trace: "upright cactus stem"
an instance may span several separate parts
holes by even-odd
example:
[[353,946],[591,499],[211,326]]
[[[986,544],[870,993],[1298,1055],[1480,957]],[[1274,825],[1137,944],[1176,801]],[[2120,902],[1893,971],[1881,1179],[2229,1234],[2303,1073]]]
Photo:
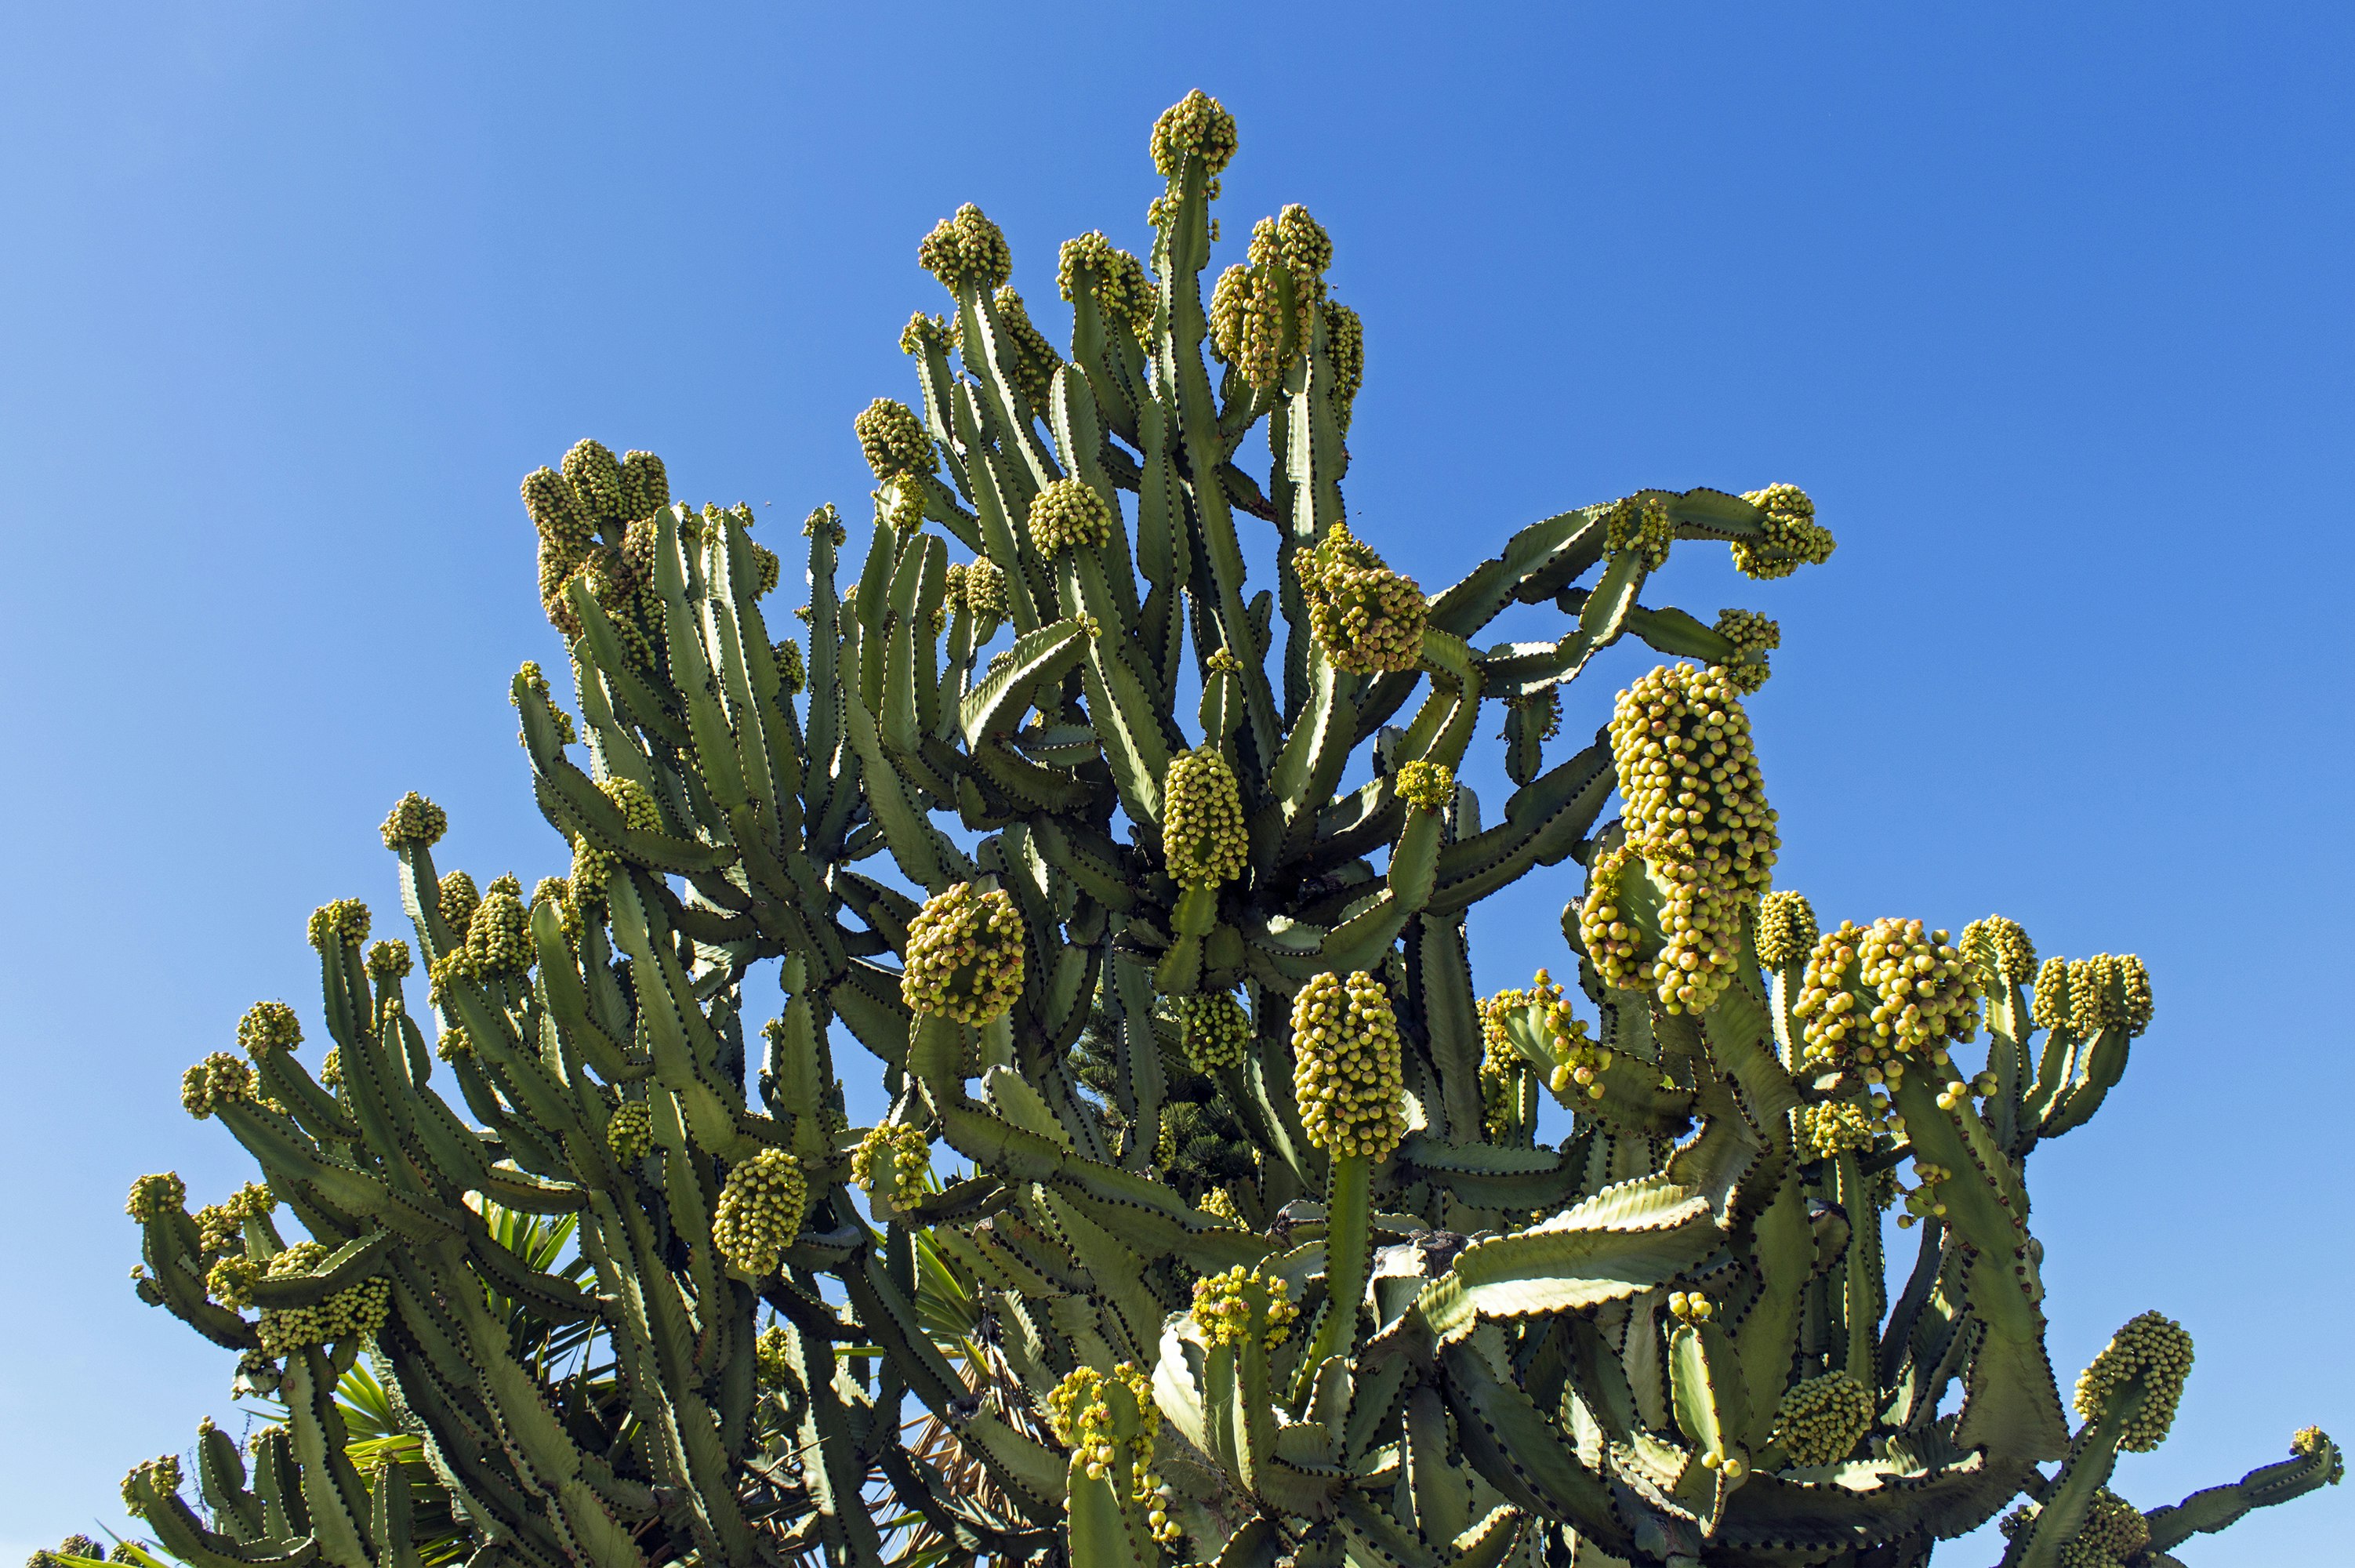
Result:
[[[1388,564],[1346,511],[1352,407],[1368,388],[1364,322],[1333,295],[1347,248],[1296,203],[1226,238],[1214,213],[1239,129],[1219,101],[1194,91],[1154,124],[1150,244],[1122,250],[1115,220],[1063,243],[1049,281],[970,203],[920,239],[916,260],[944,287],[900,333],[913,382],[849,421],[877,483],[871,531],[816,507],[785,561],[747,509],[677,502],[660,460],[582,441],[521,485],[553,645],[506,681],[557,871],[536,883],[435,864],[448,814],[410,792],[382,818],[399,935],[350,898],[310,916],[317,1002],[257,1001],[181,1079],[183,1105],[240,1142],[263,1179],[196,1205],[176,1174],[134,1182],[135,1292],[223,1349],[271,1415],[245,1448],[206,1428],[192,1467],[149,1460],[123,1482],[155,1558],[200,1568],[1504,1567],[1846,1568],[1910,1564],[2012,1508],[2006,1567],[2157,1565],[2181,1541],[2341,1477],[2339,1449],[2315,1428],[2246,1477],[2144,1512],[2115,1492],[2115,1458],[2165,1437],[2191,1362],[2188,1336],[2155,1312],[2128,1323],[2063,1401],[2046,1354],[2043,1245],[2030,1231],[2027,1156],[2098,1112],[2155,1020],[2151,977],[2132,955],[2044,958],[2017,922],[1842,917],[1773,883],[1782,840],[1746,709],[1784,633],[1764,612],[1644,603],[1682,544],[1713,539],[1762,581],[1829,558],[1834,539],[1793,485],[1565,498],[1433,596]],[[1547,876],[1571,951],[1525,987],[1475,992],[1472,906]],[[1629,636],[1662,656],[1614,696],[1577,683]],[[1497,640],[1511,607],[1557,622],[1536,641]],[[1891,1292],[1886,1241],[1918,1242],[1910,1284]],[[799,625],[773,624],[774,589],[796,580]]]

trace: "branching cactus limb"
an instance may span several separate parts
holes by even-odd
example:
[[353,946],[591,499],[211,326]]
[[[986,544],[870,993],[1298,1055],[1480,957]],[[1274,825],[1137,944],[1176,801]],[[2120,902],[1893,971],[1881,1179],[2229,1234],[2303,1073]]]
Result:
[[[2154,1551],[2338,1477],[2339,1451],[2316,1433],[2288,1463],[2146,1515],[2109,1493],[2111,1456],[2150,1436],[2186,1363],[2147,1324],[2091,1372],[2074,1429],[2050,1367],[2025,1159],[2098,1111],[2152,1016],[2149,979],[2131,957],[2045,963],[2015,923],[1824,919],[1772,878],[1781,837],[1743,710],[1781,630],[1752,610],[1701,619],[1642,596],[1680,544],[1714,539],[1767,581],[1833,551],[1803,493],[1642,490],[1529,523],[1456,583],[1428,595],[1353,531],[1343,496],[1365,325],[1332,297],[1333,239],[1298,205],[1264,219],[1204,302],[1234,120],[1197,92],[1156,124],[1151,240],[1133,255],[1094,231],[1060,249],[1069,346],[1050,343],[997,227],[967,205],[918,246],[951,301],[902,333],[916,385],[853,421],[878,484],[862,553],[830,507],[803,526],[799,627],[770,624],[783,564],[742,508],[680,505],[658,460],[584,443],[525,482],[544,605],[570,667],[570,701],[536,664],[509,682],[535,795],[571,867],[534,888],[436,865],[446,814],[412,794],[382,824],[409,933],[371,944],[368,910],[341,900],[313,917],[325,1040],[271,1001],[184,1079],[184,1104],[240,1140],[267,1182],[191,1213],[176,1178],[142,1180],[140,1295],[240,1355],[240,1388],[282,1413],[247,1455],[204,1438],[197,1509],[160,1461],[126,1483],[164,1551],[199,1568],[961,1563],[1494,1568],[1503,1563],[1912,1564],[2027,1496],[2020,1560]],[[1472,904],[1564,861],[1582,873],[1556,980],[1478,997],[1464,929]],[[1605,701],[1571,690],[1597,653],[1633,635],[1672,660]],[[1493,813],[1457,777],[1485,737],[1514,787]],[[1550,639],[1478,642],[1511,606],[1552,606]],[[1250,581],[1242,530],[1273,529],[1274,577]],[[1917,1245],[1910,1280],[1885,1298],[1887,1235]],[[1560,755],[1566,713],[1594,739]]]

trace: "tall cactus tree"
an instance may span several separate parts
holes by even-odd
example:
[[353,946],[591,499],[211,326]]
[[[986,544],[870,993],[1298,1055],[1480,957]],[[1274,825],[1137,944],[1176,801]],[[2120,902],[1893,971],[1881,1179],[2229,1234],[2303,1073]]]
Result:
[[[1262,220],[1203,302],[1233,120],[1198,91],[1156,124],[1149,259],[1089,233],[1061,248],[1068,349],[1032,324],[999,229],[966,206],[920,245],[951,306],[908,324],[913,403],[878,400],[855,423],[879,482],[870,546],[847,584],[833,510],[808,518],[805,646],[770,624],[781,564],[742,511],[675,505],[660,462],[586,443],[525,481],[546,604],[575,677],[569,711],[532,665],[511,685],[539,806],[572,848],[571,873],[532,891],[435,866],[442,812],[412,795],[383,824],[411,937],[377,942],[357,901],[313,916],[329,1051],[314,1074],[293,1009],[266,1001],[183,1088],[255,1156],[267,1182],[191,1213],[176,1177],[141,1180],[142,1294],[240,1355],[240,1387],[281,1413],[248,1447],[204,1431],[189,1503],[176,1459],[140,1466],[124,1485],[161,1552],[202,1568],[818,1563],[1327,1564],[1910,1564],[2008,1509],[2006,1565],[2164,1563],[2181,1540],[2339,1477],[2339,1451],[2318,1431],[2243,1480],[2144,1513],[2109,1489],[2115,1457],[2166,1435],[2191,1347],[2157,1314],[2129,1323],[2064,1402],[2050,1364],[2025,1162],[2096,1112],[2152,1015],[2148,977],[2130,956],[2043,963],[2018,925],[1992,916],[1953,936],[1907,918],[1822,927],[1803,897],[1771,890],[1778,832],[1742,712],[1778,633],[1750,610],[1702,620],[1642,596],[1679,542],[1720,540],[1752,578],[1776,579],[1833,550],[1799,490],[1642,492],[1532,523],[1444,592],[1427,596],[1349,531],[1341,489],[1363,335],[1325,282],[1331,243],[1301,207]],[[1564,974],[1478,1000],[1464,934],[1473,903],[1570,861]],[[1550,759],[1569,688],[1600,650],[1631,636],[1675,659],[1620,692],[1591,744]],[[1455,771],[1499,718],[1512,792],[1491,821]],[[1554,605],[1554,641],[1477,643],[1508,606]],[[880,1068],[885,1119],[849,1125],[838,1075]],[[1883,1299],[1885,1213],[1919,1249],[1905,1287]],[[1254,588],[1238,533],[1273,529],[1275,578]]]

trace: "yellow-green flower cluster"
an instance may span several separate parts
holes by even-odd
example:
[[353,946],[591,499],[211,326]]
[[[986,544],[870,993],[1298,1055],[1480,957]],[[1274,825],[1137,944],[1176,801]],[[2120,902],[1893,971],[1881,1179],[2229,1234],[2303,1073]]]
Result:
[[1335,374],[1334,400],[1340,431],[1346,435],[1350,422],[1354,400],[1363,384],[1365,357],[1362,322],[1357,311],[1329,300],[1324,305],[1327,356]]
[[206,1291],[211,1298],[233,1311],[243,1311],[252,1305],[254,1285],[265,1275],[265,1265],[242,1253],[221,1257],[212,1264],[206,1275]]
[[1150,337],[1156,297],[1141,261],[1134,255],[1114,246],[1101,231],[1092,231],[1065,241],[1059,253],[1058,279],[1060,294],[1067,301],[1076,301],[1082,289],[1093,294],[1107,325],[1125,331],[1141,342]]
[[730,1168],[714,1212],[711,1233],[716,1251],[732,1271],[755,1280],[778,1273],[783,1252],[799,1233],[808,1207],[808,1183],[796,1157],[782,1149],[765,1148]]
[[2069,1026],[2083,1040],[2105,1029],[2122,1029],[2134,1037],[2145,1032],[2153,1015],[2153,997],[2147,971],[2137,955],[2101,955],[2070,964],[2068,970]]
[[437,909],[443,924],[462,940],[480,902],[480,894],[472,877],[464,870],[453,870],[442,875],[437,888]]
[[1849,921],[1820,939],[1811,954],[1793,1014],[1804,1022],[1805,1060],[1832,1071],[1856,1064],[1868,1083],[1898,1082],[1916,1053],[1943,1067],[1946,1042],[1970,1040],[1977,1030],[1979,989],[1975,970],[1946,942],[1946,932],[1924,932],[1921,922],[1884,918],[1861,930]]
[[609,449],[592,440],[583,440],[565,454],[562,474],[543,467],[527,475],[522,483],[522,498],[539,535],[538,574],[543,608],[550,621],[570,637],[581,630],[564,595],[565,585],[603,554],[597,540],[601,529],[611,535],[628,523],[650,517],[670,504],[666,474],[661,461],[652,453],[633,451],[617,464]]
[[1442,764],[1416,759],[1400,765],[1394,782],[1399,795],[1412,806],[1426,812],[1440,812],[1452,802],[1455,793],[1455,781],[1452,770]]
[[1761,613],[1744,609],[1729,608],[1721,610],[1712,628],[1734,645],[1733,656],[1723,666],[1727,681],[1745,695],[1754,692],[1764,685],[1771,673],[1767,656],[1781,644],[1779,624]]
[[954,293],[968,287],[980,291],[993,290],[1011,274],[1010,251],[999,228],[975,204],[965,203],[949,219],[941,220],[918,245],[918,262]]
[[238,1042],[257,1063],[273,1051],[293,1051],[304,1039],[299,1020],[293,1008],[282,1001],[262,1001],[253,1004],[240,1020],[237,1031]]
[[1331,264],[1332,248],[1329,237],[1303,207],[1294,204],[1255,224],[1246,263],[1228,270],[1214,287],[1210,322],[1213,348],[1256,389],[1264,391],[1279,384],[1293,359],[1308,346],[1324,301],[1323,272]]
[[1600,1077],[1612,1064],[1614,1054],[1591,1038],[1585,1022],[1574,1016],[1565,992],[1546,969],[1538,970],[1528,990],[1507,990],[1482,1006],[1484,1032],[1493,1042],[1503,1038],[1506,1017],[1515,1008],[1534,1007],[1538,1011],[1537,1026],[1553,1061],[1547,1073],[1547,1085],[1559,1095],[1581,1093],[1591,1101],[1603,1098],[1605,1091]]
[[[560,744],[570,746],[577,738],[573,719],[565,710],[553,705],[550,685],[537,661],[527,660],[520,666],[519,675],[527,688],[549,704],[554,726]],[[521,711],[522,695],[511,689],[509,697],[510,705]],[[527,744],[527,738],[519,731],[517,738],[519,744]]]
[[609,1150],[617,1162],[626,1167],[637,1165],[652,1151],[654,1141],[653,1120],[650,1106],[643,1101],[629,1101],[618,1105],[609,1120],[606,1137]]
[[1914,1162],[1914,1173],[1919,1185],[1912,1189],[1903,1189],[1906,1212],[1897,1218],[1899,1229],[1908,1229],[1923,1220],[1945,1217],[1947,1206],[1938,1195],[1938,1189],[1954,1177],[1952,1171],[1941,1166],[1917,1158]]
[[1821,935],[1817,920],[1806,895],[1794,891],[1769,891],[1761,897],[1756,923],[1755,944],[1762,964],[1777,970],[1791,963],[1806,957]]
[[1024,977],[1026,931],[1011,894],[1001,889],[982,890],[963,882],[930,899],[910,923],[901,997],[912,1011],[979,1026],[1006,1014],[1020,993]]
[[1679,664],[1657,667],[1619,695],[1609,731],[1622,792],[1629,843],[1667,890],[1661,922],[1665,940],[1649,976],[1658,1000],[1670,1011],[1704,1011],[1733,979],[1743,913],[1767,889],[1779,842],[1752,744],[1749,721],[1722,671]]
[[1181,1025],[1181,1040],[1187,1059],[1196,1071],[1206,1073],[1242,1063],[1254,1032],[1248,1014],[1231,994],[1222,992],[1210,995],[1177,997],[1172,1007]]
[[762,1388],[773,1391],[791,1388],[796,1383],[793,1369],[788,1331],[782,1323],[773,1323],[759,1334],[755,1341],[756,1381]]
[[407,846],[430,847],[440,840],[447,829],[447,812],[413,790],[398,800],[379,829],[386,848],[396,851]]
[[1478,1075],[1482,1093],[1484,1130],[1492,1140],[1509,1136],[1518,1125],[1522,1086],[1534,1069],[1499,1028],[1488,1021],[1488,1008],[1516,993],[1508,992],[1481,1003],[1484,1020],[1484,1054]]
[[176,1492],[182,1484],[183,1473],[177,1456],[165,1455],[134,1467],[125,1477],[122,1488],[122,1496],[127,1511],[135,1516],[144,1517],[147,1509],[138,1499],[133,1484],[134,1480],[144,1476],[157,1494],[165,1496]]
[[1734,540],[1731,547],[1734,563],[1744,574],[1759,581],[1790,576],[1801,564],[1820,564],[1833,553],[1837,544],[1831,533],[1815,521],[1816,508],[1811,499],[1796,486],[1777,483],[1743,496],[1764,514],[1758,539]]
[[[625,829],[636,833],[657,834],[665,830],[661,814],[649,788],[634,779],[614,776],[599,782],[598,788],[619,809]],[[610,876],[621,867],[622,858],[593,844],[585,834],[575,837],[573,860],[570,879],[570,887],[585,903],[603,899]]]
[[904,354],[918,357],[934,351],[945,355],[957,347],[957,333],[946,317],[919,311],[912,314],[900,338],[900,345]]
[[978,627],[990,627],[1007,619],[1011,610],[1005,573],[996,563],[985,558],[963,565],[954,564],[947,568],[945,603],[952,608],[961,605]]
[[1073,476],[1052,481],[1033,498],[1027,521],[1033,543],[1041,554],[1051,557],[1067,549],[1102,549],[1110,543],[1116,522],[1111,506],[1089,484]]
[[1231,1193],[1223,1187],[1216,1187],[1207,1191],[1197,1206],[1201,1211],[1232,1226],[1242,1227],[1244,1222]]
[[502,876],[493,881],[467,924],[464,951],[466,972],[478,978],[523,974],[529,968],[531,958],[527,912],[521,898],[519,883],[511,876]]
[[2115,1392],[2140,1376],[2147,1392],[2140,1408],[2124,1425],[2118,1446],[2126,1452],[2144,1453],[2155,1450],[2169,1434],[2179,1401],[2193,1362],[2192,1339],[2178,1323],[2153,1310],[2137,1316],[2122,1328],[2076,1381],[2073,1402],[2077,1413],[2088,1421],[2098,1418]]
[[1046,410],[1055,374],[1063,362],[1060,354],[1031,321],[1021,295],[1009,285],[999,287],[992,296],[1013,351],[1012,378],[1033,409]]
[[1222,1273],[1209,1275],[1194,1283],[1189,1315],[1211,1345],[1240,1346],[1247,1336],[1254,1300],[1264,1303],[1265,1324],[1264,1349],[1271,1354],[1284,1342],[1299,1315],[1299,1307],[1288,1299],[1288,1285],[1284,1280],[1237,1264]]
[[1196,89],[1157,118],[1151,136],[1150,150],[1156,171],[1167,180],[1179,177],[1187,156],[1199,156],[1209,176],[1216,176],[1229,164],[1238,146],[1235,118],[1215,99]]
[[1307,599],[1313,635],[1334,667],[1355,673],[1391,673],[1413,669],[1419,661],[1429,607],[1414,580],[1391,572],[1376,552],[1354,538],[1344,522],[1337,522],[1314,550],[1296,557],[1302,590]]
[[2309,1425],[2299,1429],[2292,1436],[2291,1448],[2294,1455],[2311,1457],[2328,1451],[2333,1457],[2328,1483],[2335,1486],[2342,1483],[2345,1470],[2344,1458],[2327,1434],[2319,1426]]
[[135,1179],[129,1189],[125,1211],[130,1217],[142,1223],[182,1210],[186,1198],[186,1184],[176,1172],[144,1175]]
[[2128,1501],[2105,1487],[2097,1490],[2091,1500],[2080,1532],[2062,1548],[2057,1560],[2062,1568],[2118,1568],[2145,1551],[2150,1543],[2150,1531],[2142,1513]]
[[1292,1016],[1295,1056],[1295,1093],[1306,1136],[1313,1145],[1339,1154],[1385,1159],[1405,1136],[1401,1044],[1390,996],[1378,976],[1359,970],[1344,978],[1329,972],[1311,978],[1296,995]]
[[866,459],[879,480],[889,481],[902,475],[932,473],[938,461],[930,437],[915,413],[906,404],[889,398],[878,398],[854,417],[854,429]]
[[2034,944],[2021,925],[1999,914],[1971,922],[1964,928],[1958,946],[1963,957],[1981,971],[1987,986],[2031,986],[2038,971]]
[[249,1102],[255,1098],[251,1069],[236,1056],[225,1051],[212,1053],[183,1073],[181,1094],[184,1108],[196,1119],[207,1119],[224,1104]]
[[385,939],[372,944],[368,950],[365,961],[367,972],[377,980],[383,981],[403,978],[411,972],[414,964],[407,942],[398,939]]
[[1657,571],[1667,563],[1675,538],[1675,529],[1664,500],[1655,496],[1627,497],[1613,504],[1604,513],[1606,549],[1614,559],[1632,552],[1640,559],[1646,571]]
[[[1167,1515],[1159,1477],[1151,1470],[1160,1420],[1148,1376],[1133,1363],[1121,1362],[1107,1376],[1084,1364],[1072,1370],[1048,1395],[1048,1413],[1056,1437],[1073,1452],[1088,1477],[1119,1485],[1129,1501],[1146,1511],[1149,1527],[1156,1540],[1173,1543],[1181,1533]],[[1114,1417],[1104,1394],[1108,1383],[1115,1380],[1127,1390],[1138,1415],[1135,1442],[1125,1445],[1115,1437]]]
[[931,1142],[920,1127],[902,1123],[883,1123],[870,1128],[852,1153],[852,1178],[873,1199],[894,1201],[900,1195],[921,1192],[923,1177],[930,1168]]
[[789,697],[799,694],[806,685],[805,665],[800,645],[788,636],[777,641],[772,647],[773,661],[777,673],[781,694]]
[[1871,1148],[1875,1140],[1877,1126],[1864,1107],[1851,1100],[1840,1100],[1815,1105],[1803,1105],[1796,1109],[1798,1140],[1803,1157],[1813,1159],[1831,1158],[1843,1152],[1859,1152]]
[[472,1053],[473,1048],[463,1024],[455,1021],[445,1021],[436,1040],[435,1053],[441,1061],[453,1062]]
[[1773,1440],[1781,1445],[1791,1466],[1803,1467],[1838,1463],[1847,1457],[1871,1425],[1874,1413],[1871,1393],[1846,1371],[1835,1371],[1796,1383],[1780,1399]]
[[1219,887],[1235,879],[1243,869],[1248,848],[1237,780],[1231,768],[1215,747],[1206,745],[1179,754],[1172,760],[1164,782],[1164,846],[1170,875],[1184,887]]
[[311,945],[323,951],[332,942],[357,947],[366,941],[372,917],[366,904],[357,899],[344,899],[332,901],[314,910],[308,921],[307,935]]
[[343,1086],[339,1047],[330,1047],[322,1060],[318,1082],[325,1088],[331,1091],[340,1091]]
[[[258,1328],[263,1353],[274,1360],[308,1346],[324,1346],[349,1339],[372,1339],[387,1319],[390,1304],[390,1283],[379,1275],[351,1285],[313,1307],[262,1309]],[[262,1277],[278,1278],[314,1272],[329,1255],[329,1249],[318,1241],[299,1242],[271,1258]]]

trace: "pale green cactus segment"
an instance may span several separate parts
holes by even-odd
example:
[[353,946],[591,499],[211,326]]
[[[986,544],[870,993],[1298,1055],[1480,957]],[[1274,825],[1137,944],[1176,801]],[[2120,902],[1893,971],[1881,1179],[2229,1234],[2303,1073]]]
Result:
[[852,1154],[852,1178],[872,1198],[888,1203],[921,1192],[923,1180],[931,1167],[931,1141],[922,1128],[904,1123],[884,1123],[869,1129]]
[[1028,518],[1028,534],[1039,553],[1051,558],[1067,549],[1102,549],[1111,542],[1116,521],[1111,507],[1090,484],[1069,477],[1050,482],[1032,501]]
[[968,288],[987,292],[1005,283],[1011,271],[1010,252],[1002,231],[975,204],[965,203],[951,218],[941,220],[918,246],[918,262],[954,293]]
[[1846,1458],[1871,1427],[1874,1414],[1873,1393],[1843,1371],[1799,1381],[1785,1392],[1776,1412],[1773,1440],[1783,1447],[1789,1465],[1802,1467],[1835,1464]]
[[386,848],[397,850],[411,845],[429,848],[442,838],[447,828],[446,811],[413,790],[401,797],[391,809],[379,830]]
[[1817,522],[1815,504],[1801,489],[1785,484],[1775,484],[1742,496],[1764,514],[1758,537],[1735,539],[1731,546],[1734,563],[1746,576],[1764,581],[1787,577],[1804,564],[1822,564],[1838,548],[1832,534]]
[[1164,780],[1163,838],[1169,872],[1185,888],[1216,888],[1232,880],[1243,870],[1248,848],[1238,782],[1231,767],[1217,751],[1208,746],[1174,756]]
[[1767,892],[1761,898],[1755,929],[1755,946],[1762,963],[1771,969],[1779,969],[1804,958],[1812,951],[1821,933],[1813,908],[1803,894],[1786,891]]
[[296,1049],[304,1038],[300,1022],[293,1009],[282,1001],[262,1001],[253,1004],[240,1019],[237,1031],[239,1045],[258,1063],[272,1052]]
[[1177,997],[1172,1004],[1181,1026],[1181,1044],[1188,1061],[1198,1072],[1211,1072],[1242,1064],[1255,1034],[1249,1015],[1231,993],[1221,992],[1210,995]]
[[1664,499],[1655,495],[1622,498],[1604,513],[1607,550],[1612,557],[1633,556],[1646,571],[1657,571],[1667,563],[1675,538],[1675,527]]
[[1391,572],[1374,551],[1356,539],[1345,524],[1337,522],[1315,549],[1297,558],[1302,591],[1307,598],[1311,630],[1324,656],[1337,668],[1356,673],[1400,673],[1417,667],[1430,607],[1413,580]]
[[2112,1399],[2130,1382],[2139,1378],[2146,1392],[2139,1407],[2122,1425],[2118,1446],[2128,1453],[2153,1452],[2168,1435],[2194,1358],[2191,1338],[2179,1324],[2154,1310],[2139,1315],[2123,1327],[2077,1380],[2073,1403],[2080,1415],[2091,1422],[2105,1413]]
[[730,1168],[712,1214],[712,1246],[731,1272],[756,1281],[778,1274],[784,1252],[800,1233],[809,1205],[809,1183],[796,1157],[782,1149],[765,1148]]
[[1452,770],[1443,764],[1417,759],[1401,764],[1395,778],[1395,784],[1401,797],[1421,811],[1437,812],[1444,809],[1455,798],[1455,782]]
[[1295,996],[1292,1017],[1295,1064],[1294,1090],[1307,1140],[1322,1149],[1379,1160],[1387,1158],[1405,1135],[1401,1044],[1389,992],[1377,976],[1359,970],[1346,977],[1327,973],[1310,979]]
[[1003,889],[985,889],[961,882],[929,900],[909,923],[901,990],[903,1001],[912,1012],[981,1026],[1004,1015],[1021,993],[1028,935],[1013,897]]

